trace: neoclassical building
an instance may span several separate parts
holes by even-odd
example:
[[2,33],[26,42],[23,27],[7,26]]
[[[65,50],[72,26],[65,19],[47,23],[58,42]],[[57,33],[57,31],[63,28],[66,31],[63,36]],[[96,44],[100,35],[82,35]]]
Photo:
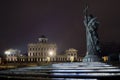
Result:
[[56,44],[48,43],[48,38],[44,37],[46,36],[40,36],[42,37],[38,38],[38,42],[36,43],[29,43],[28,46],[28,61],[31,61],[29,62],[33,61],[37,62],[35,61],[42,62],[40,61],[44,62],[42,61],[47,61],[48,59],[53,58],[56,56],[57,46]]
[[77,52],[79,51],[73,48],[69,48],[71,49],[66,50],[67,60],[70,61],[77,61]]
[[18,52],[15,52],[15,50],[7,50],[6,53],[6,60],[10,62],[12,61],[21,62],[39,62],[37,63],[42,62],[49,62],[47,61],[54,62],[69,62],[78,61],[82,61],[82,56],[81,58],[78,54],[78,50],[77,50],[73,48],[71,48],[65,51],[64,53],[60,54],[57,53],[57,45],[54,43],[50,43],[48,42],[48,38],[44,37],[46,36],[40,36],[42,37],[38,38],[38,42],[34,43],[29,43],[28,46],[28,54],[27,56],[20,54],[20,51],[18,55]]
[[14,49],[9,49],[5,51],[6,61],[10,62],[14,62],[18,60],[18,56],[20,56],[20,50]]

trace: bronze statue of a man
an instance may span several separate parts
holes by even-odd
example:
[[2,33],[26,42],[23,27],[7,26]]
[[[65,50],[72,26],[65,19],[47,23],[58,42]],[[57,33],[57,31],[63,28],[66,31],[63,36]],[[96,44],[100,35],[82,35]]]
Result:
[[88,13],[87,9],[88,11],[88,6],[87,6],[84,11],[84,23],[86,30],[86,34],[87,48],[87,55],[98,55],[96,54],[100,53],[99,41],[97,31],[99,24],[99,23],[96,19],[98,18],[94,17],[92,16],[94,15],[88,14]]

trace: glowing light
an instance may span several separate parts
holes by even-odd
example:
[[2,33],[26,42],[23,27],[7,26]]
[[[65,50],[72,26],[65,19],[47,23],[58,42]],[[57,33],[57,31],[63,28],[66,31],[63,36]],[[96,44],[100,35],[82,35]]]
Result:
[[71,62],[75,61],[74,60],[74,56],[71,56],[70,59]]
[[20,53],[20,50],[14,49],[9,49],[4,52],[6,55],[14,54],[16,54]]
[[49,51],[49,56],[53,56],[54,52],[53,51]]
[[47,61],[50,62],[50,57],[47,57]]
[[9,51],[5,51],[6,56],[7,55],[11,54],[11,52]]
[[108,60],[108,56],[103,56],[102,58],[104,61],[105,62],[109,61]]

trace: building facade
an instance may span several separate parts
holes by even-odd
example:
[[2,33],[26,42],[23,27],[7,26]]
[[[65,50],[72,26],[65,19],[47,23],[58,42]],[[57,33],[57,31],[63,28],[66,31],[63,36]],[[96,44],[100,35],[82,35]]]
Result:
[[57,46],[56,44],[48,43],[48,39],[44,36],[41,36],[38,40],[38,42],[36,43],[29,43],[28,46],[28,61],[32,61],[35,62],[33,61],[37,62],[35,61],[40,62],[47,61],[49,57],[50,58],[54,58],[56,56]]
[[73,48],[69,48],[71,49],[66,50],[67,60],[70,61],[77,61],[77,52],[79,51]]
[[28,46],[28,51],[27,53],[29,54],[25,55],[20,54],[20,52],[16,50],[11,50],[13,49],[8,50],[4,53],[6,53],[6,61],[10,62],[14,62],[12,61],[17,62],[39,62],[37,63],[42,62],[69,62],[78,61],[82,61],[82,57],[78,56],[78,50],[74,49],[75,48],[71,48],[67,50],[66,50],[64,54],[57,54],[57,46],[54,42],[54,45],[53,43],[49,43],[48,40],[49,39],[44,36],[40,36],[42,37],[38,38],[38,42],[34,43],[29,43]]
[[9,49],[5,51],[6,61],[10,62],[14,62],[17,61],[18,57],[19,55],[20,57],[20,50],[14,49]]

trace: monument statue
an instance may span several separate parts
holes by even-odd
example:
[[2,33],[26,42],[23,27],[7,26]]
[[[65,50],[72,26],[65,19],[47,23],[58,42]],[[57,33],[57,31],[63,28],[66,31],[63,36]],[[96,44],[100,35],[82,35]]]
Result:
[[84,23],[86,30],[86,37],[87,51],[85,58],[84,57],[83,61],[88,62],[92,62],[99,61],[97,55],[98,54],[100,53],[99,40],[98,36],[97,31],[99,24],[99,22],[98,22],[96,17],[95,16],[94,18],[92,14],[88,14],[88,7],[87,5],[84,11]]

